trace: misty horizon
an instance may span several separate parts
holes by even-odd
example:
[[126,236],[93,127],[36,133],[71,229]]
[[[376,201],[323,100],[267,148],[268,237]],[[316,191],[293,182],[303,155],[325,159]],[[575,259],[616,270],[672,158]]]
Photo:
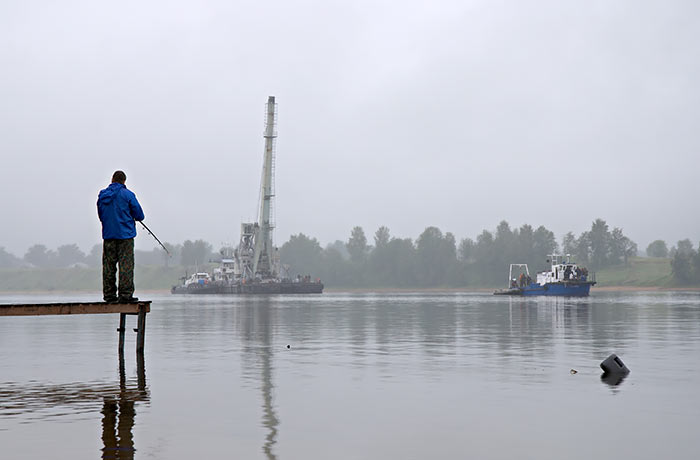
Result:
[[[394,236],[415,239],[428,225],[469,239],[505,220],[513,227],[545,225],[560,241],[568,230],[580,235],[598,217],[623,230],[642,250],[657,238],[671,245],[687,237],[696,245],[700,234],[696,197],[700,196],[697,121],[700,109],[699,75],[700,6],[694,2],[589,2],[585,5],[556,2],[442,2],[438,4],[378,2],[327,2],[304,6],[283,2],[238,5],[217,0],[188,4],[122,2],[109,5],[86,2],[30,4],[11,1],[0,4],[0,57],[3,63],[0,118],[0,151],[3,157],[0,205],[4,215],[0,246],[20,257],[36,242],[51,248],[76,242],[85,253],[102,239],[95,205],[98,191],[106,187],[114,170],[122,169],[144,208],[147,223],[163,242],[203,239],[215,245],[238,242],[241,221],[255,221],[263,150],[263,109],[268,95],[276,96],[279,108],[276,178],[276,244],[299,232],[318,239],[323,246],[338,240],[347,241],[353,226],[362,226],[369,237],[384,224]],[[148,250],[157,244],[140,228],[135,247]]]

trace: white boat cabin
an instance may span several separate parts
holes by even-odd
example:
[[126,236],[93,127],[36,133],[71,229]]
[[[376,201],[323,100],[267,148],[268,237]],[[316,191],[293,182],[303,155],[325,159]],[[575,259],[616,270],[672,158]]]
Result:
[[235,276],[235,260],[231,258],[224,258],[221,262],[220,266],[213,270],[214,280],[219,281],[227,281],[234,280]]
[[549,261],[551,261],[551,270],[549,271],[538,272],[536,280],[538,284],[543,285],[550,283],[558,283],[566,281],[578,280],[587,275],[587,271],[584,269],[577,266],[577,264],[571,262],[571,257],[569,253],[565,256],[559,255],[549,255]]
[[211,281],[209,273],[203,272],[198,272],[189,277],[185,282],[185,286],[188,286],[192,284],[198,284],[202,285],[207,284]]

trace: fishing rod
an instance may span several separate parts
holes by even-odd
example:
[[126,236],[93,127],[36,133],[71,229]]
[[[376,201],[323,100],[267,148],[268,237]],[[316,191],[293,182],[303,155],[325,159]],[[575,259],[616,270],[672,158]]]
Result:
[[160,245],[165,251],[168,255],[169,257],[173,257],[172,256],[168,250],[164,245],[152,231],[141,221],[138,222],[148,231],[148,232]]

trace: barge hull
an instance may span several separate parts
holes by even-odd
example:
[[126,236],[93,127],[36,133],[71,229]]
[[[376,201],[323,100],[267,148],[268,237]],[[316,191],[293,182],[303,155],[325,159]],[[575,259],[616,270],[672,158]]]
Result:
[[242,295],[253,294],[322,294],[324,286],[323,283],[318,282],[314,283],[303,282],[299,283],[291,283],[281,282],[279,283],[263,283],[211,284],[204,288],[187,289],[181,286],[176,286],[171,289],[172,294],[196,295],[217,294]]
[[529,286],[524,289],[522,295],[527,296],[558,296],[581,297],[589,296],[590,286],[595,283],[585,282],[583,283],[549,283],[542,286],[535,284]]

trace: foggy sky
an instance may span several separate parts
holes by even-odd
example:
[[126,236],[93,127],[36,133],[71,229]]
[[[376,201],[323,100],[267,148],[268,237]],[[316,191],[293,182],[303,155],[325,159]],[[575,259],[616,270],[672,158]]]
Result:
[[[416,238],[428,224],[470,238],[504,219],[514,225],[544,225],[560,237],[570,229],[580,234],[598,216],[619,227],[643,249],[653,239],[700,241],[698,164],[700,99],[700,4],[693,1],[319,1],[119,1],[6,1],[0,2],[0,214],[0,245],[21,257],[30,245],[78,243],[85,252],[101,240],[95,204],[98,191],[107,186],[114,169],[123,169],[147,216],[145,221],[163,242],[202,238],[214,244],[238,241],[241,220],[255,219],[262,160],[264,105],[269,95],[276,95],[279,108],[276,178],[276,242],[281,245],[293,233],[304,232],[325,242],[348,238],[352,226],[363,225],[369,239],[379,225],[389,226],[392,235]],[[139,234],[136,247],[149,250],[155,243],[144,231]]]

